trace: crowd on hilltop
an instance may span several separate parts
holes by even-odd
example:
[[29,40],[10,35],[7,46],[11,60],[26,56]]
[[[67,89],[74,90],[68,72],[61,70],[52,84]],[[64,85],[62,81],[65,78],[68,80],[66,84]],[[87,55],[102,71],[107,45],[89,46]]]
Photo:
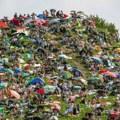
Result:
[[[114,33],[104,32],[97,31],[96,27],[97,23],[95,23],[94,18],[90,17],[86,15],[81,11],[71,11],[70,15],[65,14],[62,10],[58,11],[52,9],[49,11],[45,10],[43,13],[38,15],[34,13],[30,15],[29,14],[19,15],[16,12],[14,16],[10,21],[7,16],[0,20],[0,90],[0,108],[1,120],[16,120],[20,118],[27,120],[52,120],[56,120],[61,119],[67,116],[69,117],[78,118],[85,120],[94,120],[97,118],[98,120],[103,119],[103,115],[107,115],[107,119],[112,120],[120,120],[120,63],[120,49],[118,46],[115,48],[111,46],[119,44],[119,40],[118,33]],[[81,61],[84,65],[84,69],[80,69],[81,67]],[[71,62],[77,62],[75,64]],[[82,114],[85,112],[85,115]]]

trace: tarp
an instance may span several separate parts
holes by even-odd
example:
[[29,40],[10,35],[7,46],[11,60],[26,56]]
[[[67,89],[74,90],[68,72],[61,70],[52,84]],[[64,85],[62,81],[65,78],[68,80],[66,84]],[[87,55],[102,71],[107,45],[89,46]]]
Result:
[[34,85],[35,83],[44,84],[44,81],[40,78],[34,78],[28,82],[28,85]]

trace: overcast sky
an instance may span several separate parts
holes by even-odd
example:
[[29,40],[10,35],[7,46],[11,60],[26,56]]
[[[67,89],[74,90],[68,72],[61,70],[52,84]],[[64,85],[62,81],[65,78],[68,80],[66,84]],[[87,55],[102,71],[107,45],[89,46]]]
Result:
[[4,17],[2,16],[7,16],[12,17],[15,12],[23,14],[26,13],[26,14],[29,13],[31,14],[33,12],[38,13],[42,13],[42,11],[46,9],[48,10],[52,8],[54,8],[58,10],[64,10],[66,12],[73,10],[84,11],[87,15],[91,14],[98,15],[103,18],[107,20],[109,22],[114,22],[118,29],[120,29],[120,13],[119,15],[120,9],[120,0],[0,0],[0,18]]

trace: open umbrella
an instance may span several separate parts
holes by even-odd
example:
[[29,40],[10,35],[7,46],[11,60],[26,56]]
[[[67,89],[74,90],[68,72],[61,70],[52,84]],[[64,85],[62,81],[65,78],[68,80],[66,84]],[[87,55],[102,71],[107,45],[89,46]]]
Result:
[[59,58],[71,59],[73,58],[67,56],[63,54],[62,54],[58,56],[60,57]]
[[105,70],[100,70],[100,73],[104,73],[108,71]]
[[7,24],[4,22],[0,22],[0,27],[4,28],[8,28]]
[[37,90],[37,93],[40,94],[44,94],[45,93],[44,89],[41,88]]
[[0,87],[4,87],[7,86],[8,83],[2,83],[1,82]]
[[6,69],[5,72],[13,74],[14,73],[13,70],[9,69]]
[[15,98],[20,99],[20,95],[15,91],[14,90],[10,90],[11,93]]
[[91,57],[92,60],[97,62],[102,63],[102,60],[100,58],[96,57]]
[[28,85],[33,85],[37,83],[42,84],[44,85],[44,81],[40,78],[32,78],[34,79],[30,79],[28,82]]
[[107,75],[113,78],[114,78],[118,77],[113,73],[109,71],[105,72],[102,74]]
[[81,87],[79,86],[73,86],[74,89],[81,89]]

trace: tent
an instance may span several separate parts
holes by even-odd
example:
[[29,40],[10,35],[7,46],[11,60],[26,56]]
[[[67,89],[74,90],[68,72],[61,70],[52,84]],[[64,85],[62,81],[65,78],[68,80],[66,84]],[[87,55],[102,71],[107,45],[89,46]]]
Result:
[[60,74],[61,77],[65,79],[68,79],[72,78],[72,74],[68,71],[61,71]]
[[34,85],[35,83],[44,84],[44,81],[40,78],[33,78],[31,81],[31,78],[28,82],[28,85]]

